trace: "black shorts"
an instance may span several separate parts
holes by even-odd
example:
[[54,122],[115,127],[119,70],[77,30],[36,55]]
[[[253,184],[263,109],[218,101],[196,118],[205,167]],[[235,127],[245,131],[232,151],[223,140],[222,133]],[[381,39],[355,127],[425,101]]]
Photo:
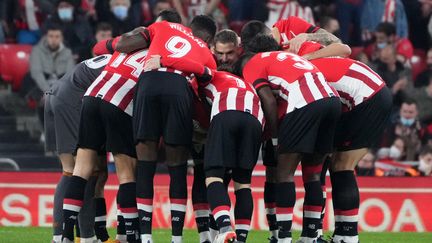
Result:
[[192,139],[192,92],[185,77],[178,74],[167,72],[151,71],[142,73],[139,80],[135,94],[134,101],[133,123],[135,139],[137,142],[149,140],[152,141],[158,141],[162,135],[165,144],[176,145],[190,146]]
[[124,154],[136,158],[135,146],[133,141],[132,118],[122,110],[115,106],[99,98],[85,96],[83,99],[83,107],[82,105],[78,143],[78,148],[85,148],[99,151],[105,147],[106,151],[115,154]]
[[279,153],[319,153],[323,154],[332,152],[333,150],[334,134],[337,122],[341,113],[341,104],[339,98],[335,97],[324,98],[309,104],[286,115],[283,119],[279,127],[279,134],[278,139],[279,149]]
[[56,151],[59,154],[74,154],[76,150],[77,146],[81,104],[80,103],[76,106],[66,103],[56,96],[49,94],[45,96],[44,122],[45,130],[45,149],[52,152]]
[[214,116],[211,122],[205,147],[206,149],[204,156],[204,167],[206,171],[210,169],[219,168],[240,168],[249,170],[253,169],[256,164],[258,157],[261,141],[262,126],[258,120],[253,116],[247,113],[238,111],[230,111],[224,111]]
[[335,146],[338,151],[346,151],[364,148],[368,148],[374,146],[380,138],[388,122],[393,104],[391,91],[386,87],[384,87],[372,97],[352,109],[351,111],[343,113],[336,129],[335,140]]

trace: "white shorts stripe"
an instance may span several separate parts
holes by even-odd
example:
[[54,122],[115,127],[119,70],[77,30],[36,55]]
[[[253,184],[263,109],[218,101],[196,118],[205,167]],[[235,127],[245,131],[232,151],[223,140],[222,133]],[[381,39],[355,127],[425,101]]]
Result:
[[122,213],[122,215],[125,219],[129,219],[138,218],[138,213]]
[[186,205],[171,203],[171,210],[174,211],[186,212]]
[[236,224],[235,227],[236,230],[244,230],[249,231],[251,227],[249,226],[251,225],[243,224]]
[[277,221],[291,221],[293,218],[293,214],[276,214]]
[[106,220],[106,216],[97,216],[99,217],[95,217],[95,222],[107,221]]
[[222,210],[218,212],[214,215],[215,220],[216,219],[217,219],[222,216],[228,216],[228,217],[230,216],[230,212],[227,210]]
[[338,222],[358,222],[358,215],[351,216],[339,215],[335,215],[335,221]]
[[195,210],[194,213],[196,218],[205,217],[209,217],[210,211],[208,210]]
[[77,212],[79,212],[81,208],[82,207],[74,205],[68,204],[63,204],[63,209],[66,210]]
[[309,211],[304,211],[304,217],[309,218],[311,218],[320,219],[321,216],[321,212]]
[[142,210],[146,212],[151,213],[153,212],[153,206],[139,203],[137,203],[137,206],[138,210]]

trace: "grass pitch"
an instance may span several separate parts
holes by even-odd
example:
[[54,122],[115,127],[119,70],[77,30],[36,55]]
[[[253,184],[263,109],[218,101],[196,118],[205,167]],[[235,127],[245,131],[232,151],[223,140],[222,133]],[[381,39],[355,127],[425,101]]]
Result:
[[[0,243],[49,243],[51,240],[51,228],[43,227],[0,227]],[[360,239],[362,243],[384,243],[388,242],[395,243],[432,243],[432,233],[360,233]],[[267,243],[268,232],[264,231],[252,231],[248,237],[248,243]],[[169,243],[171,236],[170,230],[155,230],[153,233],[155,243]],[[198,243],[198,235],[195,230],[185,230],[184,235],[184,243]],[[109,229],[110,236],[115,237],[115,229]],[[298,239],[299,235],[299,232],[294,232],[294,240]]]

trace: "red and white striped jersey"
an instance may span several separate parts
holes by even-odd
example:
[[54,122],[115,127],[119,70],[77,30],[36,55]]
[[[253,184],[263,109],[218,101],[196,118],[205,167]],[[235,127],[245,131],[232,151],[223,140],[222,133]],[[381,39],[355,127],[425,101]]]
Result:
[[279,20],[286,19],[292,16],[298,17],[315,26],[315,23],[313,13],[311,8],[307,6],[303,8],[297,1],[283,0],[268,0],[267,6],[269,9],[269,16],[267,22],[266,20],[266,25],[270,27]]
[[289,113],[296,109],[301,108],[315,101],[328,97],[338,97],[337,92],[328,85],[324,78],[323,74],[311,63],[297,55],[291,53],[280,51],[256,54],[245,66],[243,70],[243,74],[245,81],[252,84],[257,89],[265,85],[269,85],[272,90],[281,98],[277,108],[285,107],[285,114]]
[[211,119],[216,115],[224,111],[231,110],[235,110],[245,112],[250,114],[257,118],[260,123],[264,125],[264,115],[261,106],[259,97],[251,84],[245,83],[242,79],[227,72],[215,71],[211,82],[207,84],[200,84],[201,87],[208,101],[212,104],[211,115]]
[[274,23],[273,27],[278,29],[278,30],[280,34],[280,43],[278,43],[282,46],[286,46],[289,45],[289,40],[293,39],[293,38],[302,33],[313,33],[320,29],[319,28],[312,24],[304,20],[304,19],[293,16],[291,16],[286,19],[282,19]]
[[135,87],[138,79],[144,68],[144,61],[147,54],[147,50],[141,50],[128,54],[117,52],[115,52],[103,71],[87,90],[84,96],[90,96],[100,98],[116,106],[132,117],[133,105],[133,99]]
[[366,100],[372,97],[385,86],[385,83],[379,75],[366,65],[358,61],[347,58],[331,57],[327,58],[323,58],[311,60],[311,61],[323,74],[329,84],[338,91],[343,107],[344,112],[349,111]]

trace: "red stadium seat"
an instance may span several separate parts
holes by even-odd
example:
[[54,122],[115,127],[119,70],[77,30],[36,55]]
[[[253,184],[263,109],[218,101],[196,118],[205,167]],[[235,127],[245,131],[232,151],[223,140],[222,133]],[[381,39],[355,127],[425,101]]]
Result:
[[0,74],[2,79],[7,82],[12,84],[12,91],[17,91],[20,89],[22,81],[29,69],[29,58],[32,47],[31,45],[5,44],[0,44]]
[[359,54],[364,51],[364,48],[362,47],[351,47],[351,53],[350,58],[352,59],[356,59]]

